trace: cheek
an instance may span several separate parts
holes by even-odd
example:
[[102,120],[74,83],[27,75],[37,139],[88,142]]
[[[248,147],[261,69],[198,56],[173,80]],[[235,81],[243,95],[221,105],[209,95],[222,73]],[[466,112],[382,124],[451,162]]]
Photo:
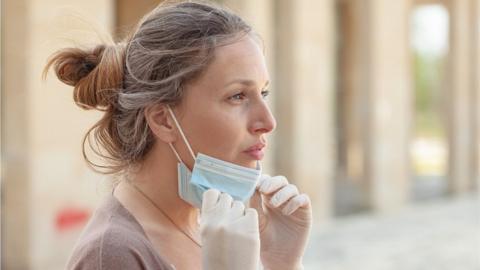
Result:
[[239,151],[243,151],[242,138],[245,138],[246,129],[245,125],[239,116],[231,113],[226,113],[225,111],[216,113],[212,109],[209,113],[203,114],[197,118],[192,126],[192,146],[196,152],[197,151],[228,161],[232,162]]

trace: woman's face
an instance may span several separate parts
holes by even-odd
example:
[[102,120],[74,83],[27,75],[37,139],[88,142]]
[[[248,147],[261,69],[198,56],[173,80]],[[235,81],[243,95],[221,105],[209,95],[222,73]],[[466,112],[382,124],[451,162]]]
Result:
[[[195,154],[199,152],[246,167],[255,168],[257,160],[262,160],[267,142],[265,135],[275,129],[276,123],[266,102],[268,92],[266,88],[269,82],[269,77],[261,47],[248,35],[236,42],[216,49],[214,59],[205,72],[197,79],[186,86],[186,91],[182,102],[173,110],[185,135]],[[173,145],[179,151],[183,161],[192,169],[193,161],[180,135]]]

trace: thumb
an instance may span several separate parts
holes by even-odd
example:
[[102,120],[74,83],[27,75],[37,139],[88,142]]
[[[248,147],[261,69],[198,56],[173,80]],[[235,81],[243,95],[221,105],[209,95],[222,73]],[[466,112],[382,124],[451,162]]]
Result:
[[262,197],[259,191],[260,186],[261,186],[265,179],[269,178],[269,175],[263,174],[265,175],[261,175],[260,179],[258,182],[254,193],[250,199],[250,207],[256,209],[259,216],[260,218],[260,215],[264,214],[263,205],[262,207],[263,202]]
[[219,199],[220,193],[218,190],[214,189],[209,189],[203,193],[202,208],[202,213],[205,213],[214,208],[217,203]]
[[250,207],[255,209],[257,211],[258,215],[258,219],[260,231],[264,228],[266,220],[265,213],[263,205],[263,199],[261,194],[257,189],[250,200]]

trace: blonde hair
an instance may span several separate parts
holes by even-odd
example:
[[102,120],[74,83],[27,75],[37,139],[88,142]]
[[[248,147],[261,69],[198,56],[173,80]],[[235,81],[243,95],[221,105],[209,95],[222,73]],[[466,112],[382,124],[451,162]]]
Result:
[[[142,18],[134,32],[123,41],[116,44],[102,44],[90,49],[72,48],[61,49],[52,55],[45,66],[44,76],[52,66],[60,81],[74,87],[73,97],[76,104],[83,109],[96,109],[104,112],[103,117],[85,133],[82,145],[82,151],[85,159],[94,171],[106,174],[120,173],[141,162],[151,148],[155,140],[144,116],[145,107],[160,103],[174,106],[180,102],[184,93],[184,86],[202,73],[213,58],[215,48],[233,41],[235,37],[251,33],[251,27],[237,15],[223,8],[210,3],[198,1],[187,2],[164,2]],[[87,140],[93,152],[107,162],[102,165],[91,162],[86,153],[86,144]],[[105,155],[100,149],[106,150]]]

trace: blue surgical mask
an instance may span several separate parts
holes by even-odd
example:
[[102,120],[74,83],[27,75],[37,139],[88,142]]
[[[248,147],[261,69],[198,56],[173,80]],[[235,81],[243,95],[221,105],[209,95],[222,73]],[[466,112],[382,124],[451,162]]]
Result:
[[258,161],[256,169],[249,168],[228,162],[200,153],[195,157],[194,153],[183,132],[172,110],[167,107],[195,163],[192,172],[188,169],[171,143],[169,144],[179,162],[177,167],[178,173],[178,191],[181,198],[197,208],[201,208],[203,193],[207,190],[213,188],[231,195],[233,199],[244,202],[248,201],[255,191],[255,188],[261,175],[261,168]]

